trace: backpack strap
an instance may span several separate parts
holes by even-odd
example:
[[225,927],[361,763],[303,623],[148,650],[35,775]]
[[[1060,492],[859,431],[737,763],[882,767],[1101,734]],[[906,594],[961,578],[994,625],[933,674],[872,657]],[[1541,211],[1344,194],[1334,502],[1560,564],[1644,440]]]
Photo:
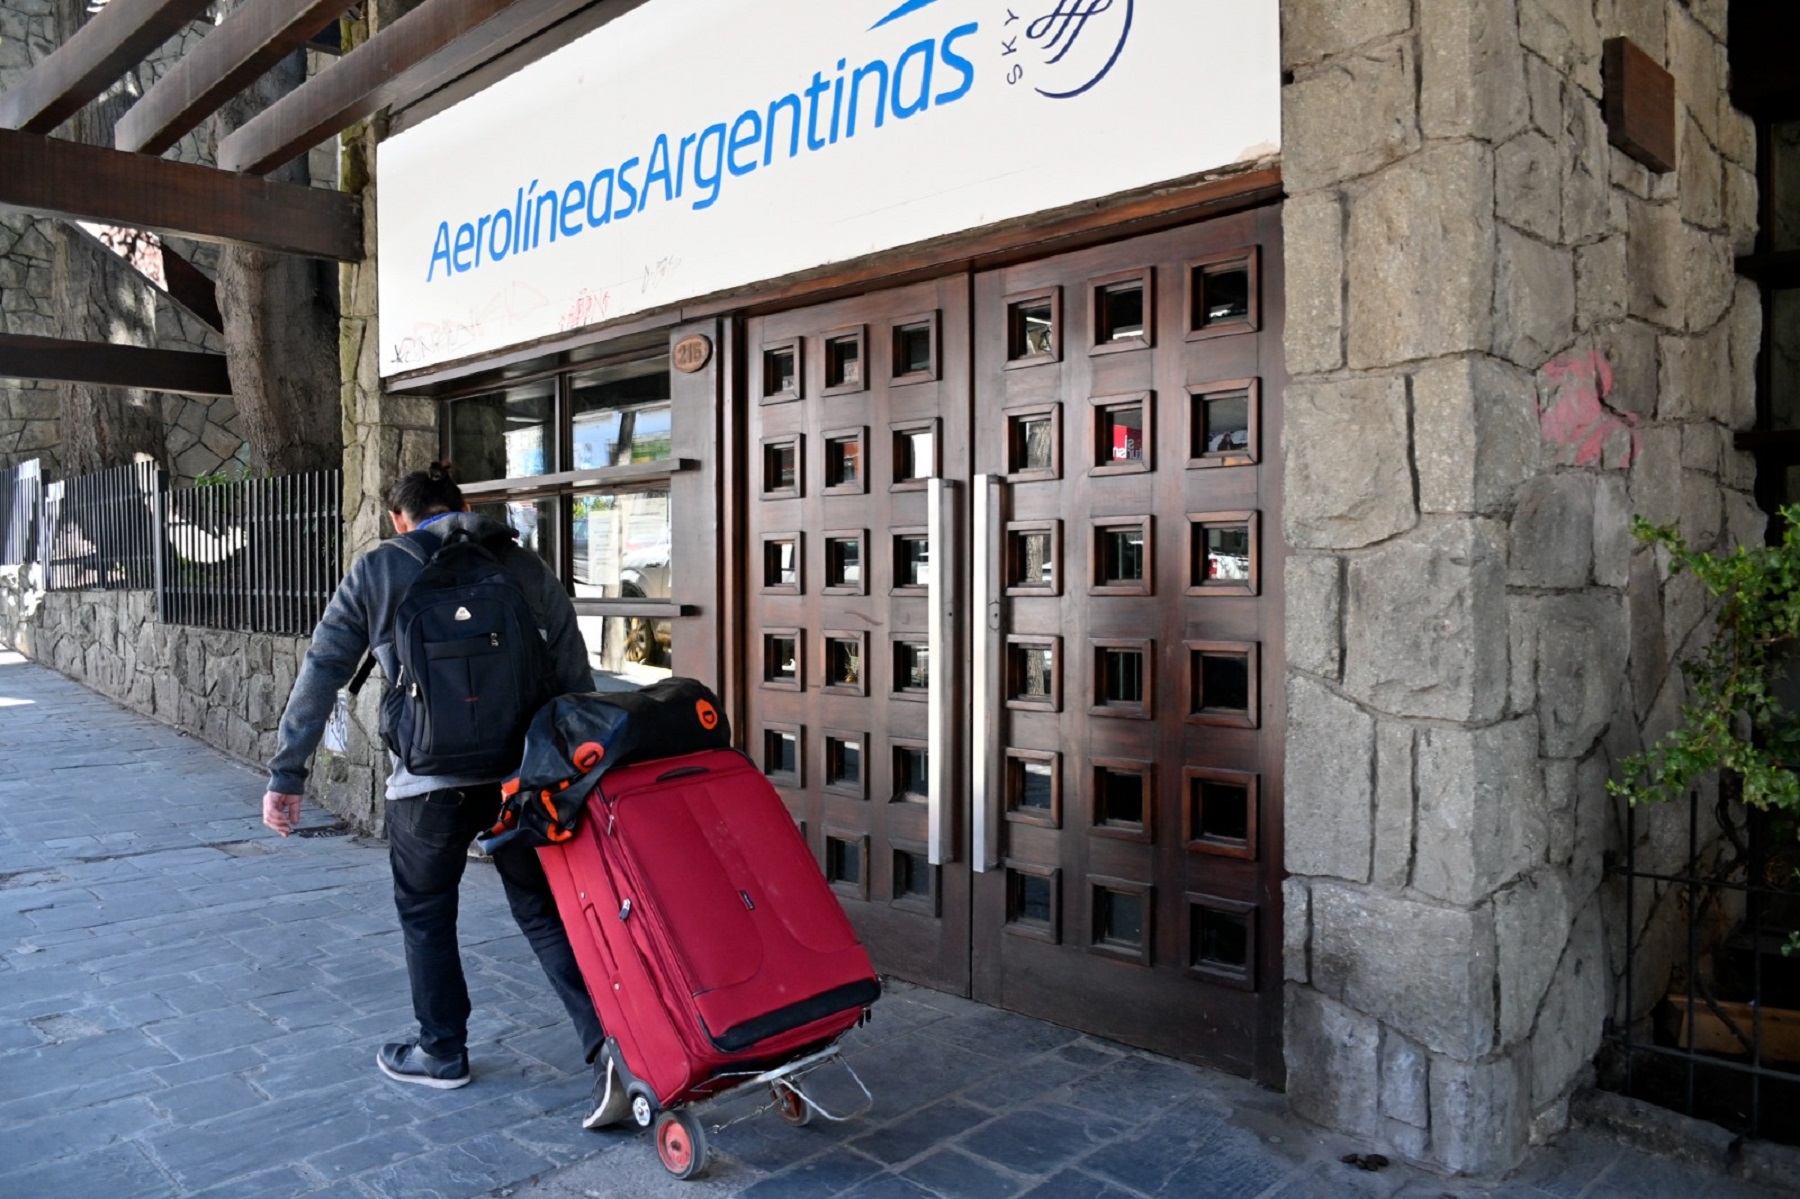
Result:
[[367,651],[364,656],[357,670],[347,685],[348,692],[352,695],[356,695],[367,680],[378,661],[372,651]]

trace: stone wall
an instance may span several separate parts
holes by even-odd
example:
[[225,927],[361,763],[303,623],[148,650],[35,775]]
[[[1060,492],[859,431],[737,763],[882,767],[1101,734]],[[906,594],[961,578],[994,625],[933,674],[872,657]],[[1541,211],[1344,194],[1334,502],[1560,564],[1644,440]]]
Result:
[[[1288,285],[1286,472],[1290,721],[1285,800],[1288,1090],[1294,1111],[1409,1157],[1457,1171],[1498,1172],[1517,1163],[1530,1139],[1566,1124],[1569,1094],[1585,1077],[1617,1002],[1625,937],[1640,942],[1639,996],[1646,1005],[1667,981],[1674,905],[1646,887],[1631,914],[1601,864],[1622,841],[1622,817],[1604,787],[1620,759],[1672,724],[1683,692],[1677,662],[1707,633],[1704,597],[1630,536],[1633,514],[1674,525],[1702,549],[1761,539],[1751,463],[1730,436],[1752,424],[1760,309],[1754,288],[1733,276],[1733,256],[1751,248],[1756,218],[1752,124],[1726,101],[1725,0],[1283,0],[1285,233]],[[1625,34],[1676,76],[1680,168],[1658,176],[1609,145],[1601,110],[1602,40]],[[1678,813],[1641,813],[1640,863],[1667,864]]]
[[[276,728],[308,644],[308,638],[196,628],[158,623],[153,591],[41,591],[32,568],[0,567],[0,642],[135,711],[157,718],[261,770],[274,752]],[[333,754],[322,748],[313,760],[308,796],[365,831],[380,832],[379,806],[368,802],[385,776],[368,765],[383,753],[354,725],[344,753]],[[379,680],[365,690],[372,696],[380,692]],[[260,792],[246,792],[246,800],[260,800]]]
[[[0,214],[0,332],[72,337],[69,313],[59,313],[52,295],[53,231],[58,223],[8,211]],[[239,472],[248,465],[248,452],[232,399],[155,394],[167,432],[163,464],[176,482],[187,483],[202,475]],[[59,457],[61,402],[58,386],[0,379],[0,467],[35,458],[42,461],[50,478],[64,477]],[[123,297],[123,307],[144,310],[143,327],[159,348],[221,353],[220,335],[121,263],[109,269],[109,293]],[[0,90],[4,90],[54,49],[57,39],[51,0],[0,0]],[[191,23],[117,85],[127,93],[139,96],[212,26],[210,18]],[[210,162],[210,152],[198,131],[187,134],[168,155],[183,161]],[[211,276],[217,254],[211,247],[172,239],[175,248]],[[100,258],[108,252],[82,244],[83,251]]]

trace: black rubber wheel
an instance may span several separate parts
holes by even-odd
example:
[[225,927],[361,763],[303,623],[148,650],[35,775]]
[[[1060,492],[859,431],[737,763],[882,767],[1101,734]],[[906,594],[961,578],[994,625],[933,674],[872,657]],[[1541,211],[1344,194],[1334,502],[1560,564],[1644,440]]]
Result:
[[655,1141],[659,1158],[669,1173],[681,1180],[689,1180],[701,1174],[707,1166],[708,1148],[703,1126],[688,1110],[664,1111],[655,1121]]
[[796,1083],[770,1084],[775,1111],[786,1122],[797,1127],[809,1124],[812,1118],[812,1107],[802,1095],[800,1086]]

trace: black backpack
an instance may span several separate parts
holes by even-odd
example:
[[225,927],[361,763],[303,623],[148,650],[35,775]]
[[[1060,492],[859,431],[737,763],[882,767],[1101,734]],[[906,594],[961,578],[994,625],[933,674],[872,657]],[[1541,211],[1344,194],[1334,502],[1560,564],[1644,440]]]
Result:
[[508,777],[518,769],[525,733],[533,715],[555,692],[556,673],[535,615],[518,580],[500,564],[495,551],[509,545],[516,535],[511,529],[483,540],[460,528],[449,531],[433,553],[407,535],[396,539],[425,566],[403,593],[395,618],[398,671],[382,700],[382,739],[411,773],[423,776]]

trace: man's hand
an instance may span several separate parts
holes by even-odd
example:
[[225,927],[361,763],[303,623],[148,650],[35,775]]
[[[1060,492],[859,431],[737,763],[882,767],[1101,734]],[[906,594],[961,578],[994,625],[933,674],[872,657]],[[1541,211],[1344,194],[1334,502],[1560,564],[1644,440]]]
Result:
[[285,837],[298,825],[301,811],[302,796],[270,792],[265,793],[263,804],[263,824]]

